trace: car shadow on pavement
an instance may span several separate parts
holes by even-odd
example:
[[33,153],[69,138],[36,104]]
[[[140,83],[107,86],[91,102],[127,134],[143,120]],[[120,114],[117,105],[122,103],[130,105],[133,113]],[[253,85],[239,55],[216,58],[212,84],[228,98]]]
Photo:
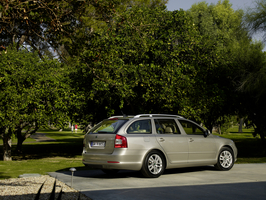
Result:
[[[106,174],[101,170],[100,169],[96,169],[94,170],[90,169],[88,170],[76,171],[74,174],[75,177],[81,177],[86,178],[84,177],[91,178],[98,178],[102,179],[107,178],[105,179],[116,178],[114,179],[121,178],[126,178],[130,177],[141,178],[142,176],[142,174],[138,171],[136,171],[122,170],[117,173],[112,175]],[[71,172],[65,171],[60,171],[56,173],[62,173],[66,175],[70,175],[71,177]]]
[[206,171],[216,171],[218,170],[213,167],[215,166],[204,166],[200,167],[190,167],[182,168],[166,169],[164,173],[165,174],[175,174],[186,173],[191,172]]
[[[75,171],[74,176],[79,177],[98,178],[104,179],[104,178],[108,179],[113,178],[117,179],[120,178],[130,178],[128,177],[135,178],[144,178],[140,171],[122,170],[121,169],[118,173],[110,175],[109,174],[105,174],[102,170],[98,169],[92,169],[84,170],[84,167],[83,170],[79,171],[80,170]],[[177,174],[193,172],[206,171],[218,171],[212,166],[204,166],[202,167],[197,167],[183,168],[167,169],[165,170],[163,175]],[[59,171],[56,173],[60,173],[71,176],[71,172],[69,171]]]

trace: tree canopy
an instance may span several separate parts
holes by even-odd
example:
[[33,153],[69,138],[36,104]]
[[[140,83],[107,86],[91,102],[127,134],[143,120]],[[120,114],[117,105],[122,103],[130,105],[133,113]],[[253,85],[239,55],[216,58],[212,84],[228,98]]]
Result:
[[266,41],[266,32],[265,34],[266,28],[266,0],[258,0],[253,3],[255,3],[255,7],[253,8],[249,8],[245,16],[245,22],[252,34],[253,33],[264,33],[264,41]]
[[[195,4],[187,11],[168,11],[165,6],[166,0],[104,0],[76,1],[72,0],[56,1],[43,0],[39,1],[26,0],[0,1],[0,39],[2,47],[0,65],[0,85],[1,91],[0,106],[0,132],[5,141],[8,156],[8,141],[14,132],[21,142],[42,124],[49,121],[60,124],[68,118],[77,122],[97,122],[114,114],[165,113],[179,114],[203,123],[210,131],[214,125],[223,123],[224,119],[231,115],[247,116],[256,126],[256,130],[264,140],[265,104],[265,53],[262,52],[263,46],[261,42],[252,42],[248,29],[243,24],[243,10],[233,10],[229,0],[220,1],[216,4],[209,4],[202,2]],[[57,55],[61,62],[45,57]],[[15,41],[16,47],[6,47]]]
[[[86,1],[66,0],[60,1],[42,0],[38,1],[30,0],[16,0],[10,1],[0,0],[0,37],[1,45],[5,48],[11,44],[16,43],[18,48],[21,45],[28,45],[36,51],[39,52],[39,56],[46,54],[59,57],[62,59],[66,59],[69,55],[77,55],[79,47],[91,32],[99,30],[108,25],[112,19],[113,14],[116,13],[123,12],[131,6],[144,6],[151,7],[161,6],[168,2],[165,0],[136,0],[132,1],[126,0],[90,0]],[[51,53],[51,51],[56,51],[56,53]]]
[[[70,90],[65,79],[66,75],[66,69],[58,61],[49,59],[41,60],[36,53],[32,53],[22,49],[18,51],[13,47],[9,47],[6,51],[2,51],[0,55],[0,108],[0,134],[4,141],[4,160],[7,160],[11,158],[11,146],[8,142],[13,134],[17,133],[21,143],[42,125],[49,122],[63,126],[62,125],[68,117],[67,109],[71,98]],[[21,133],[23,129],[25,132]]]
[[[241,52],[243,57],[247,57],[250,59],[244,58],[245,66],[242,70],[242,78],[240,83],[239,90],[246,96],[245,100],[243,104],[244,109],[242,111],[247,117],[246,123],[247,121],[255,127],[255,131],[254,135],[260,135],[260,137],[264,142],[266,144],[265,138],[266,134],[265,129],[265,115],[266,109],[265,105],[266,97],[266,62],[265,64],[266,55],[263,51],[265,45],[260,42],[256,42],[249,48],[244,48],[245,50]],[[263,39],[265,43],[266,19],[266,0],[259,0],[254,3],[255,7],[248,9],[244,19],[245,25],[249,30],[251,34],[258,33],[264,34]]]
[[243,96],[241,103],[241,107],[240,112],[243,116],[246,116],[246,122],[249,126],[252,125],[254,126],[255,130],[254,136],[259,135],[262,140],[263,140],[265,144],[266,128],[265,122],[266,118],[265,116],[266,108],[265,104],[266,98],[266,89],[265,91],[266,83],[266,54],[262,51],[264,46],[260,43],[256,43],[247,48],[242,49],[242,56],[247,58],[243,59],[245,66],[241,71],[241,77],[240,81],[239,90]]
[[197,98],[189,98],[190,104],[199,109],[196,111],[200,114],[200,118],[209,129],[215,125],[220,125],[223,121],[223,116],[236,114],[236,106],[238,106],[238,95],[236,92],[236,77],[239,72],[240,64],[235,62],[238,55],[239,48],[242,48],[243,41],[247,42],[249,46],[251,41],[249,38],[247,30],[242,27],[243,10],[233,10],[231,5],[228,0],[224,1],[218,1],[218,3],[209,5],[205,2],[195,3],[188,11],[195,25],[202,36],[205,36],[205,41],[204,46],[209,48],[210,51],[205,53],[209,56],[209,59],[199,60],[197,64],[198,68],[198,84],[196,84],[194,88],[201,100],[200,105]]
[[[234,96],[233,83],[233,77],[238,68],[233,62],[233,57],[229,56],[234,49],[231,44],[238,41],[238,35],[243,34],[240,30],[242,13],[233,11],[228,1],[209,6],[205,3],[194,6],[189,12],[179,11],[170,12],[161,7],[153,8],[135,7],[114,18],[113,23],[101,33],[94,32],[85,43],[82,54],[79,60],[76,73],[72,76],[74,85],[78,88],[77,90],[84,99],[84,105],[82,115],[89,113],[96,119],[113,114],[130,113],[171,113],[177,113],[199,121],[203,120],[211,128],[219,117],[234,112],[229,96]],[[198,22],[201,12],[207,14],[210,18],[202,18],[206,21]],[[209,27],[205,27],[201,24],[215,24],[207,31]],[[224,19],[224,13],[230,19]],[[230,35],[224,36],[224,32]],[[212,30],[213,34],[209,34]]]

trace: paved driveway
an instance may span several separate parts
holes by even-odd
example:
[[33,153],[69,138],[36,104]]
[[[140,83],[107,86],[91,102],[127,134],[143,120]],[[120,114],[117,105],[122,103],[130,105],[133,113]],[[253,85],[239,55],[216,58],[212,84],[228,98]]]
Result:
[[[242,200],[266,200],[266,163],[264,164],[237,164],[229,171],[224,172],[220,171],[216,171],[213,167],[209,166],[204,167],[176,169],[166,170],[162,176],[156,179],[143,178],[139,172],[129,171],[121,171],[115,176],[110,176],[106,175],[100,170],[77,171],[74,173],[73,184],[73,188],[77,189],[89,197],[94,200],[120,200],[125,199],[129,200],[142,199],[152,200],[171,199],[176,199],[181,200],[186,199],[195,199],[200,200],[204,199],[229,200],[241,199]],[[51,172],[50,175],[71,186],[71,172]]]

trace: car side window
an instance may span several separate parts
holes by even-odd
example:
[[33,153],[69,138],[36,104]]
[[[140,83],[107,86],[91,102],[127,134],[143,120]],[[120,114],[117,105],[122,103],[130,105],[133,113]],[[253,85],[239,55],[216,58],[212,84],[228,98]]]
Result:
[[140,120],[133,122],[129,127],[127,130],[127,133],[130,134],[151,134],[152,132],[151,124],[151,120]]
[[203,129],[191,122],[183,120],[179,120],[179,121],[186,133],[186,134],[191,135],[204,135],[204,133]]
[[176,123],[174,119],[155,119],[155,123],[156,129],[157,134],[180,134],[180,130],[178,128]]

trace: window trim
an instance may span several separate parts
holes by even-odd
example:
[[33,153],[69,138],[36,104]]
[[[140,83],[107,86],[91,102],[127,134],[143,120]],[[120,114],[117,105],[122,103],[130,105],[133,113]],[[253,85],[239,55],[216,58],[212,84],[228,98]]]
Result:
[[[171,118],[166,118],[162,117],[164,118],[159,117],[158,118],[154,118],[154,123],[155,129],[154,129],[156,134],[161,135],[182,135],[182,131],[181,131],[179,126],[176,120],[177,119]],[[156,124],[156,120],[171,120],[175,123],[177,131],[178,131],[178,133],[174,133],[174,131],[172,134],[164,133],[158,133],[157,131]]]
[[[140,118],[142,119],[135,120],[128,125],[125,130],[125,133],[128,134],[132,135],[134,134],[138,135],[142,134],[147,135],[153,134],[153,124],[151,119],[146,119]],[[128,132],[128,130],[132,124],[133,124],[140,121],[146,121],[144,120],[149,120],[150,122],[150,132]]]
[[117,121],[121,120],[120,121],[124,120],[122,121],[124,122],[120,124],[114,132],[98,132],[94,133],[94,131],[100,127],[104,123],[107,121],[115,121],[113,120],[106,119],[102,121],[96,125],[91,129],[88,131],[88,134],[117,134],[117,133],[121,128],[121,127],[127,123],[128,121],[128,119],[118,119]]
[[[202,127],[196,123],[190,120],[184,119],[177,119],[185,134],[188,135],[192,135],[196,136],[196,135],[200,136],[204,136],[204,132],[207,131]],[[189,123],[193,124],[199,129],[202,131],[202,134],[188,134],[183,127],[181,123],[181,121],[189,122]]]

